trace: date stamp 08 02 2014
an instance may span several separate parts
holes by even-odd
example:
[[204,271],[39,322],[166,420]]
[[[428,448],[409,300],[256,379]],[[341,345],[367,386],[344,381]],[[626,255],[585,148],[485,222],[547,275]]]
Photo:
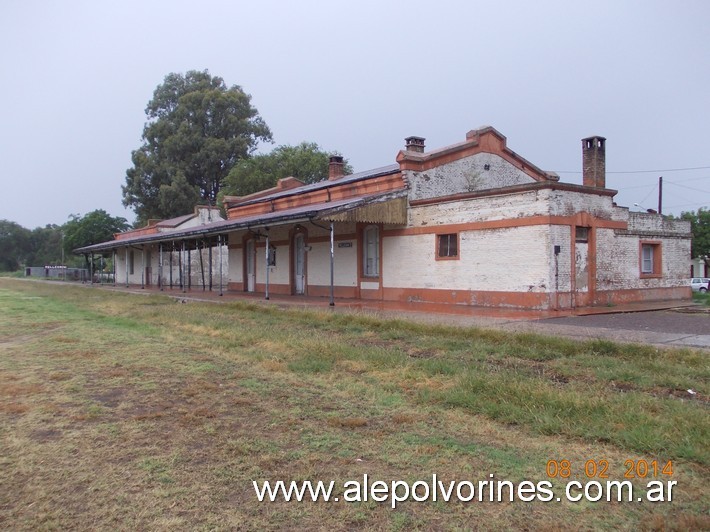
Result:
[[[548,460],[546,467],[546,474],[548,478],[560,478],[565,479],[569,478],[578,471],[583,472],[587,478],[595,478],[604,479],[609,478],[609,461],[605,459],[597,460],[592,459],[585,461],[583,468],[577,469],[570,460],[563,459],[561,460]],[[624,471],[623,478],[628,479],[634,479],[657,478],[661,476],[673,477],[673,465],[671,459],[664,463],[656,460],[648,461],[643,459],[637,460],[633,460],[629,459],[624,461]]]

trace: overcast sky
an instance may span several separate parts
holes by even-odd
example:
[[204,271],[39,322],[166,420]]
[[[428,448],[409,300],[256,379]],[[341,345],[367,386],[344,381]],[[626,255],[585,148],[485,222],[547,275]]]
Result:
[[146,105],[167,73],[204,69],[245,90],[274,134],[275,145],[316,142],[325,150],[340,150],[357,172],[394,163],[407,135],[425,136],[428,150],[461,141],[468,130],[490,124],[507,137],[509,147],[542,169],[560,172],[563,181],[581,183],[581,138],[596,134],[607,138],[607,187],[619,190],[616,202],[625,206],[657,207],[659,175],[664,177],[664,212],[678,213],[710,205],[710,1],[682,1],[455,1],[383,0],[317,1],[121,0],[116,2],[0,0],[0,101],[4,104],[0,124],[0,216],[29,228],[66,222],[70,214],[84,214],[99,208],[134,222],[134,213],[123,208],[121,189],[132,151],[140,146]]

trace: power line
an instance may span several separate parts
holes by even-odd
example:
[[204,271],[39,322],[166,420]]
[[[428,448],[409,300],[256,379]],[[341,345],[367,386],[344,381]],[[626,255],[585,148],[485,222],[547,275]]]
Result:
[[[629,174],[648,173],[671,172],[689,171],[705,169],[710,169],[710,166],[703,166],[699,167],[678,168],[672,169],[648,170],[620,171],[607,171],[606,174]],[[565,171],[553,170],[554,172],[562,174],[582,174],[582,171]]]
[[697,188],[679,184],[671,182],[666,182],[675,186],[679,187],[694,191],[705,192],[710,192],[710,190]]
[[[681,183],[693,181],[710,179],[710,176],[704,176],[702,177],[697,177],[679,180],[673,181],[666,180],[663,182],[673,184],[679,186],[684,186],[677,183]],[[637,185],[625,187],[614,187],[620,190],[627,190],[634,189],[651,187],[651,186],[655,187],[658,183],[655,182],[642,185]],[[710,190],[707,191],[710,192]]]

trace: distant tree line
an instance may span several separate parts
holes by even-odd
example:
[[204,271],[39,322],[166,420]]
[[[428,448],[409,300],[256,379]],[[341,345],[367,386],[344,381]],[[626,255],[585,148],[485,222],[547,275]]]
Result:
[[111,240],[115,233],[126,230],[129,226],[125,218],[111,216],[103,210],[95,210],[83,216],[72,214],[64,225],[53,224],[31,230],[23,227],[15,222],[0,219],[0,271],[11,272],[29,266],[64,265],[72,267],[87,267],[87,260],[72,253],[73,249],[99,242]]

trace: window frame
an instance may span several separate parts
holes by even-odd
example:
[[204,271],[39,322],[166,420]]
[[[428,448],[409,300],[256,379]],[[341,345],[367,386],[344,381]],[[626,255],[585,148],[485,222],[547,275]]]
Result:
[[[442,260],[460,260],[460,233],[456,232],[457,233],[437,233],[435,236],[435,258],[437,261]],[[456,255],[441,255],[441,243],[443,237],[447,237],[448,242],[447,247],[451,248],[451,237],[455,237]]]
[[[381,243],[381,231],[379,225],[367,225],[362,231],[362,271],[362,277],[369,279],[379,279],[381,267],[380,265],[381,255],[380,247]],[[368,235],[374,231],[376,235],[376,238],[374,244],[374,257],[375,273],[368,271],[368,260],[373,257],[370,256],[370,243],[368,240]]]
[[[639,272],[641,278],[660,278],[662,275],[662,245],[661,241],[657,241],[641,240],[639,243]],[[647,258],[645,254],[646,250],[650,250],[651,258]],[[647,264],[646,264],[650,259],[650,269]]]
[[587,226],[580,226],[578,224],[575,228],[575,243],[589,243],[589,237],[591,230],[591,228]]

